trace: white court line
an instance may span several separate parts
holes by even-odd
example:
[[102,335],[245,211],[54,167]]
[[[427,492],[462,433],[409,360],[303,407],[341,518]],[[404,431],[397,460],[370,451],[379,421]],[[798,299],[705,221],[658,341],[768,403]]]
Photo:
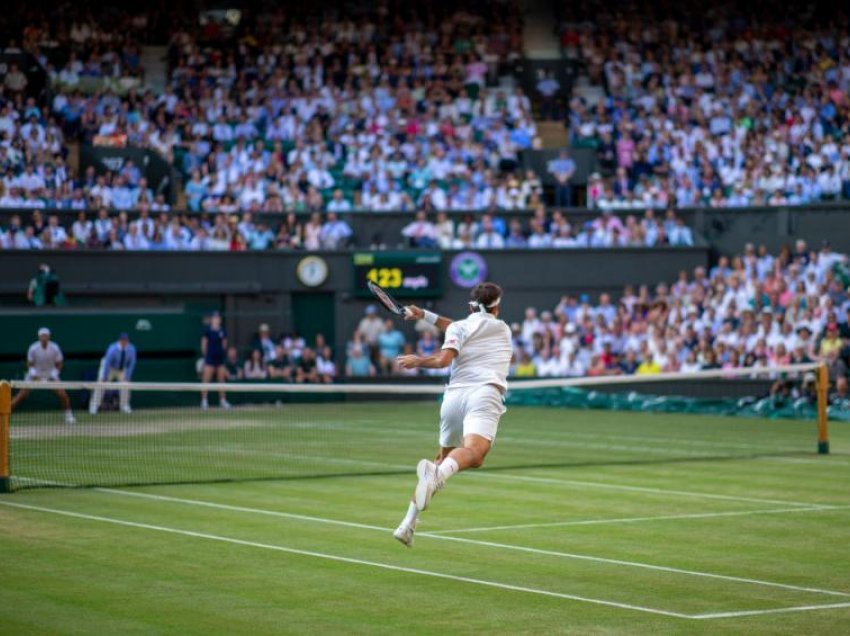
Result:
[[833,455],[817,459],[809,458],[785,457],[771,457],[767,456],[753,458],[760,461],[779,463],[795,463],[811,465],[818,465],[824,467],[845,467],[850,466],[850,461],[844,461],[840,456]]
[[755,616],[769,614],[810,611],[829,609],[846,608],[850,608],[850,603],[838,603],[834,604],[812,605],[770,609],[764,610],[750,610],[699,614],[690,616],[695,619],[712,619],[738,617]]
[[[605,558],[591,555],[577,554],[546,550],[517,545],[478,540],[424,532],[418,532],[417,536],[447,541],[451,541],[527,553],[631,567],[698,577],[730,581],[741,583],[835,596],[850,597],[850,593],[780,583],[756,579],[717,574],[637,562]],[[135,497],[198,506],[303,520],[313,522],[357,527],[389,533],[392,529],[369,525],[305,515],[300,515],[255,508],[239,507],[201,500],[197,500],[116,489],[101,489],[97,491],[123,496]]]
[[[653,494],[670,495],[689,498],[702,498],[731,501],[739,501],[751,503],[758,503],[818,509],[830,504],[820,504],[808,502],[798,502],[768,499],[744,497],[703,492],[671,490],[667,489],[618,484],[538,477],[514,474],[506,474],[490,470],[478,471],[480,472],[469,471],[469,475],[474,478],[497,479],[512,481],[521,481],[559,485],[584,486],[596,488]],[[412,475],[415,469],[410,466],[358,460],[343,460],[347,463],[372,466],[378,466],[396,470],[410,469]],[[59,485],[74,486],[74,484],[64,484],[59,482],[16,476],[12,479],[47,485]]]
[[619,484],[550,478],[511,474],[496,474],[492,471],[483,471],[478,473],[470,473],[471,475],[520,481],[581,486],[605,489],[679,496],[693,498],[700,498],[757,503],[774,504],[788,506],[818,508],[821,504],[759,498],[744,497],[694,491],[683,491]]
[[270,544],[249,541],[228,537],[118,519],[38,506],[0,501],[0,505],[94,521],[203,539],[315,558],[419,575],[496,588],[612,607],[677,618],[690,619],[690,615],[669,611],[599,599],[504,583],[455,575],[428,570],[399,566],[380,562],[364,560]]
[[716,518],[714,517],[727,517],[804,512],[813,512],[848,509],[850,506],[833,506],[784,508],[779,508],[759,510],[731,511],[723,512],[665,515],[623,518],[594,519],[571,521],[535,523],[453,529],[430,532],[430,534],[446,534],[469,533],[505,530],[594,525],[646,522],[666,520]]

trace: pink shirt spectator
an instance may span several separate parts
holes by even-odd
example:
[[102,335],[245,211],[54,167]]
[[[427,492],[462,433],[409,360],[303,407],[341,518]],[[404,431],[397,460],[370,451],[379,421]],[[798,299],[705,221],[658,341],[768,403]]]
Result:
[[616,143],[616,147],[618,166],[629,169],[633,164],[633,157],[635,149],[635,143],[630,137],[621,137]]

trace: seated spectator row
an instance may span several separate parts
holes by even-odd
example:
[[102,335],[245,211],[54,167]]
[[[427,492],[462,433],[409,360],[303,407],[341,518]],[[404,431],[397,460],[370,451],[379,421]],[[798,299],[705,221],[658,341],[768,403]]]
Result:
[[[75,215],[44,214],[39,209],[25,215],[12,214],[7,222],[0,222],[0,249],[218,250],[261,250],[276,249],[337,250],[354,246],[354,231],[346,217],[330,211],[323,215],[317,212],[306,215],[289,214],[276,216],[244,214],[172,214],[143,204],[132,218],[128,212],[111,213],[103,207],[95,216],[82,211]],[[547,216],[544,206],[540,206],[531,214],[506,219],[494,214],[451,216],[445,212],[438,212],[433,219],[422,210],[402,230],[395,245],[403,247],[452,249],[652,247],[694,245],[694,234],[671,209],[661,219],[648,209],[641,219],[631,215],[621,219],[607,211],[595,220],[571,224],[564,212],[556,211]],[[372,250],[388,247],[377,232],[361,238],[370,240]]]
[[850,264],[846,255],[835,254],[826,241],[819,251],[810,250],[804,241],[798,241],[793,250],[787,248],[774,257],[763,247],[747,246],[743,254],[732,259],[723,256],[709,272],[700,267],[691,273],[682,271],[677,281],[658,284],[651,292],[648,286],[627,287],[617,304],[605,293],[593,304],[588,296],[564,296],[553,310],[527,309],[524,321],[512,324],[517,363],[514,372],[517,376],[563,376],[637,374],[745,367],[770,372],[771,367],[783,364],[822,361],[828,364],[832,379],[847,378],[850,361]]
[[[228,381],[250,380],[255,381],[279,381],[297,383],[331,383],[338,377],[337,367],[331,347],[326,344],[323,334],[317,334],[312,347],[308,346],[304,338],[294,334],[287,334],[273,339],[269,326],[265,324],[260,324],[256,337],[242,357],[238,348],[231,345],[226,351],[224,364]],[[202,358],[199,362],[199,368],[203,363]]]
[[439,247],[443,249],[563,248],[653,247],[666,245],[683,247],[695,245],[693,233],[672,210],[668,210],[663,220],[656,217],[654,209],[646,210],[640,221],[634,214],[621,219],[607,210],[595,220],[575,225],[571,224],[563,212],[556,210],[548,218],[544,206],[539,206],[526,224],[516,216],[508,222],[494,214],[484,214],[479,221],[471,215],[465,215],[458,224],[443,212],[437,214],[435,222],[430,221],[425,211],[418,211],[415,219],[403,229],[402,234],[412,247]]
[[32,213],[29,223],[24,224],[19,215],[13,215],[6,227],[0,226],[0,249],[97,249],[120,250],[234,251],[278,249],[334,250],[347,247],[352,237],[352,229],[333,212],[326,213],[324,220],[319,213],[313,213],[306,220],[291,213],[273,227],[265,221],[254,222],[251,212],[243,215],[170,215],[164,212],[152,215],[147,207],[142,207],[133,221],[125,211],[112,216],[103,208],[93,220],[83,211],[67,229],[60,223],[58,215],[51,215],[46,219],[38,210]]

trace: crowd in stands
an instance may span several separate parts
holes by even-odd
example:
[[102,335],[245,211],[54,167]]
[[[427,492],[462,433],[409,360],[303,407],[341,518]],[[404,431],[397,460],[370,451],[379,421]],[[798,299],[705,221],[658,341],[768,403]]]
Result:
[[812,4],[767,2],[756,15],[749,6],[734,2],[658,3],[613,3],[593,1],[570,7],[562,31],[562,44],[585,66],[592,83],[605,87],[601,101],[574,96],[570,104],[567,126],[572,143],[596,147],[602,174],[592,180],[588,189],[588,206],[657,207],[792,205],[850,197],[850,40],[847,36],[848,12],[846,4],[824,13]]
[[414,376],[421,375],[442,376],[448,373],[449,369],[402,369],[397,365],[396,358],[400,355],[417,354],[423,356],[431,355],[437,351],[440,345],[440,334],[436,327],[423,321],[416,322],[416,338],[412,343],[399,328],[397,322],[391,319],[383,319],[378,315],[375,305],[369,305],[351,339],[346,345],[345,376],[352,377],[398,376]]
[[[81,209],[74,217],[35,210],[24,219],[21,214],[12,214],[6,222],[0,221],[0,249],[83,249],[196,251],[291,250],[337,250],[355,246],[354,230],[342,215],[332,211],[306,215],[286,214],[272,220],[266,215],[230,213],[171,214],[165,209],[144,203],[133,217],[126,211],[113,213],[103,207],[93,216]],[[694,244],[693,231],[671,209],[662,217],[650,209],[639,219],[634,214],[621,218],[606,210],[593,221],[570,223],[567,215],[557,210],[548,215],[543,205],[525,218],[504,219],[497,214],[452,216],[442,211],[430,218],[424,211],[417,212],[413,220],[403,228],[397,244],[420,248],[463,249],[621,247],[690,246]],[[372,248],[379,249],[387,246],[382,239],[369,236]]]
[[699,266],[692,272],[682,271],[676,281],[658,284],[654,289],[627,287],[616,304],[606,293],[593,304],[588,296],[564,296],[555,308],[540,311],[528,307],[523,321],[512,324],[517,364],[514,369],[516,377],[646,374],[746,367],[771,376],[770,368],[785,364],[823,361],[828,365],[832,381],[846,385],[850,360],[850,263],[847,256],[833,252],[826,241],[819,250],[810,249],[803,240],[791,248],[772,256],[764,246],[747,245],[744,253],[733,258],[723,257],[708,271]]
[[277,381],[297,383],[331,383],[339,376],[332,350],[322,334],[317,334],[313,346],[309,346],[304,339],[296,334],[285,334],[276,338],[272,335],[269,325],[265,324],[260,325],[255,338],[243,357],[236,346],[227,347],[224,364],[227,381],[251,380],[256,381]]
[[38,209],[32,213],[29,224],[23,224],[20,215],[13,215],[5,226],[0,226],[0,249],[74,249],[204,251],[235,251],[279,249],[331,250],[347,248],[352,236],[352,228],[332,211],[323,217],[316,212],[303,219],[291,213],[273,225],[263,220],[254,221],[251,213],[227,215],[223,213],[212,215],[171,215],[161,211],[153,215],[146,205],[140,209],[137,217],[132,220],[126,211],[111,216],[106,209],[101,209],[93,220],[82,210],[70,227],[64,227],[57,214],[43,215]]
[[402,234],[412,247],[439,247],[443,249],[564,248],[649,247],[667,245],[683,247],[695,245],[693,232],[673,210],[668,210],[663,218],[657,217],[653,209],[646,210],[642,218],[632,215],[620,218],[607,209],[595,220],[572,224],[564,213],[556,209],[548,217],[544,206],[538,206],[526,223],[516,217],[508,221],[494,214],[485,214],[479,219],[467,214],[457,223],[446,212],[438,213],[432,222],[423,211],[417,212],[415,219],[403,229]]
[[[505,67],[523,56],[522,18],[518,2],[404,3],[392,0],[357,9],[292,10],[251,2],[233,39],[218,40],[195,23],[170,22],[167,84],[161,92],[142,87],[140,45],[154,29],[161,33],[168,7],[108,11],[93,16],[88,9],[61,4],[43,15],[24,13],[20,38],[3,42],[5,52],[30,52],[45,67],[52,90],[49,101],[28,91],[26,74],[12,62],[0,83],[0,208],[134,211],[147,206],[152,215],[170,209],[163,192],[155,191],[131,161],[114,174],[76,173],[68,166],[66,140],[149,148],[166,158],[183,174],[182,191],[189,211],[210,213],[397,211],[433,215],[444,210],[490,210],[497,225],[500,210],[536,209],[543,201],[542,175],[520,169],[520,153],[533,147],[537,133],[530,100],[514,82],[505,81]],[[757,20],[727,0],[693,5],[628,5],[591,0],[571,9],[561,37],[605,95],[599,103],[576,94],[566,112],[571,144],[596,147],[600,170],[588,179],[587,206],[603,209],[663,210],[696,206],[794,205],[850,197],[850,41],[840,25],[848,23],[846,7],[826,15],[804,11],[789,23],[781,10]],[[574,203],[574,161],[565,153],[548,164],[558,208]],[[587,228],[573,228],[571,235],[552,238],[583,245]],[[455,232],[450,241],[475,245],[479,237]],[[504,242],[521,241],[507,228],[497,228]],[[620,234],[610,244],[641,244]],[[556,82],[549,73],[540,80],[553,92]],[[528,243],[539,233],[530,227],[522,229]],[[111,80],[96,86],[86,79]]]

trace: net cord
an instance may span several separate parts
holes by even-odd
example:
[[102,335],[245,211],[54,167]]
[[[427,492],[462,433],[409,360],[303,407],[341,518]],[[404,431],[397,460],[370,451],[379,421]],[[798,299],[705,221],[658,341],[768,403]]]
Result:
[[[57,381],[21,381],[13,380],[11,384],[14,389],[47,390],[63,389],[72,391],[104,388],[108,390],[128,389],[134,391],[179,392],[221,391],[241,393],[374,394],[414,394],[435,395],[444,392],[447,388],[445,384],[394,383],[390,384],[293,384],[271,383],[196,383]],[[552,378],[532,380],[511,380],[508,388],[512,390],[562,388],[639,384],[669,381],[693,381],[715,379],[770,379],[777,374],[802,374],[815,371],[820,367],[816,362],[807,364],[785,365],[761,369],[747,368],[705,370],[687,373],[672,372],[643,375],[592,376],[573,378]]]

